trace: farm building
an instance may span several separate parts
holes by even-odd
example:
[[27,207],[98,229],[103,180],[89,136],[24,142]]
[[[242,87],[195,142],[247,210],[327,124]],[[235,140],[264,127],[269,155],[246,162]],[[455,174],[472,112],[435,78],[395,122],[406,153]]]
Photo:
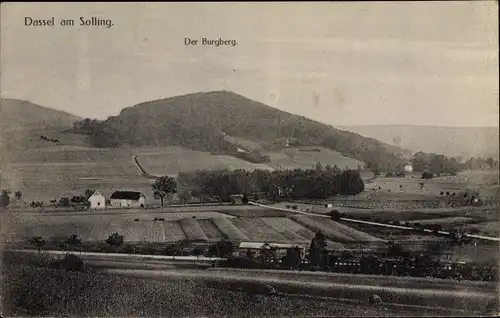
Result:
[[411,164],[406,164],[404,168],[405,172],[412,172],[413,170],[413,168]]
[[90,209],[105,209],[106,207],[106,200],[104,196],[104,195],[97,191],[96,191],[89,197],[88,201],[90,202]]
[[134,207],[139,207],[144,208],[146,205],[146,198],[144,194],[140,192],[136,191],[114,191],[110,198],[111,200],[111,207],[121,207],[119,208],[127,207],[125,208]]
[[305,258],[305,253],[307,246],[300,244],[295,244],[273,243],[251,242],[241,242],[238,248],[241,252],[249,251],[259,251],[263,249],[274,249],[280,257],[284,256],[287,250],[295,249],[297,246],[300,250],[301,254],[301,258]]

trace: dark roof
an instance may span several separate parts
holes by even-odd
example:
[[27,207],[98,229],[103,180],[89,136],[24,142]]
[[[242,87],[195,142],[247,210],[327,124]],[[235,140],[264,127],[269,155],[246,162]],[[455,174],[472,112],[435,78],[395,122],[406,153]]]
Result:
[[111,199],[133,200],[138,201],[142,194],[140,193],[142,192],[131,191],[116,191],[111,195]]

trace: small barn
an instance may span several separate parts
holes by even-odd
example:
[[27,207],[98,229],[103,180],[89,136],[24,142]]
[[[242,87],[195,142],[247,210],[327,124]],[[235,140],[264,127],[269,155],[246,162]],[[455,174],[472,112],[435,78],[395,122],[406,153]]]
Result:
[[146,198],[144,194],[140,192],[136,191],[116,191],[112,193],[110,198],[111,206],[115,208],[132,208],[136,207],[145,208],[146,204]]
[[98,191],[96,191],[89,197],[88,201],[90,204],[90,208],[91,210],[98,209],[105,209],[106,207],[106,200],[105,196]]

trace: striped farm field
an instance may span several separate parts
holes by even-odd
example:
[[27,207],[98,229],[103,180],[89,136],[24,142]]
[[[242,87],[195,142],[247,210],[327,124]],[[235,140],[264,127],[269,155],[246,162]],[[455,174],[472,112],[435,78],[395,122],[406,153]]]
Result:
[[163,227],[165,236],[165,241],[171,242],[185,240],[186,236],[181,226],[181,224],[177,221],[173,221],[171,222],[162,222]]
[[213,218],[212,220],[216,226],[224,235],[226,237],[230,240],[235,241],[248,241],[249,239],[247,235],[246,235],[239,229],[227,218]]
[[322,218],[318,218],[314,220],[322,223],[330,228],[340,232],[350,237],[356,241],[361,242],[382,242],[383,240],[379,238],[369,234],[352,228],[348,226],[330,219]]
[[277,217],[273,218],[261,218],[260,220],[284,236],[288,240],[293,242],[297,242],[310,241],[315,234],[311,231],[290,219],[281,217]]
[[261,219],[249,218],[234,218],[230,221],[243,232],[250,240],[255,241],[264,242],[268,241],[273,242],[284,242],[288,241],[284,236],[265,223]]
[[162,222],[145,221],[137,222],[130,221],[126,221],[123,228],[121,232],[117,232],[124,236],[124,242],[164,242],[165,240],[165,236]]
[[291,219],[315,232],[320,231],[329,239],[333,241],[351,243],[356,241],[351,237],[335,229],[333,229],[323,223],[318,222],[304,215],[291,215]]
[[208,240],[215,241],[221,240],[226,238],[224,234],[220,231],[211,219],[197,219],[198,223],[205,234],[207,236]]
[[184,218],[179,221],[179,222],[185,234],[187,239],[191,241],[208,241],[208,239],[206,235],[198,223],[199,222],[195,219],[191,218]]

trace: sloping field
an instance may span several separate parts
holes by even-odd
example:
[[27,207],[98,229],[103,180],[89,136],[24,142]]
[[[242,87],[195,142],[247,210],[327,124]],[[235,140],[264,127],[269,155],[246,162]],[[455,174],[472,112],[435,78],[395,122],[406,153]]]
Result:
[[145,154],[138,154],[137,158],[142,167],[150,174],[159,176],[164,175],[176,176],[180,172],[186,172],[203,169],[210,170],[227,169],[231,170],[238,169],[252,170],[256,169],[271,170],[271,168],[262,164],[253,164],[240,159],[228,156],[218,155],[212,155],[207,152],[194,151],[177,147],[173,148],[168,148],[161,152]]
[[351,237],[346,235],[338,230],[332,229],[326,225],[315,221],[304,215],[291,215],[291,219],[304,226],[314,232],[320,231],[329,239],[333,241],[349,243],[356,240]]
[[288,240],[293,242],[297,242],[310,241],[314,235],[314,233],[308,229],[290,219],[282,217],[273,217],[271,218],[261,218],[260,220],[284,236]]
[[132,150],[122,149],[102,149],[73,146],[64,146],[50,146],[28,149],[21,152],[16,160],[2,162],[2,187],[14,191],[21,191],[25,202],[36,200],[43,200],[46,206],[50,200],[66,196],[82,195],[87,188],[103,191],[110,192],[120,188],[141,190],[146,193],[151,186],[151,180],[141,176],[131,157]]
[[223,234],[226,237],[230,240],[235,241],[249,241],[249,238],[239,229],[227,218],[213,218],[212,220],[216,226]]
[[[0,235],[3,242],[14,242],[25,241],[34,236],[40,236],[45,239],[63,239],[72,234],[77,234],[82,241],[101,242],[114,232],[123,235],[126,242],[169,242],[187,239],[185,233],[189,233],[193,239],[197,238],[207,239],[202,228],[196,226],[198,220],[192,219],[192,216],[200,217],[200,222],[212,222],[201,219],[214,217],[225,218],[222,214],[211,212],[162,213],[148,214],[143,210],[136,213],[118,212],[114,211],[109,214],[97,214],[87,213],[83,215],[66,213],[53,215],[40,213],[7,213],[0,216]],[[223,236],[213,224],[211,234],[215,239]],[[179,218],[187,218],[191,221],[184,221],[184,230],[179,222]],[[161,217],[167,221],[153,221],[153,217]],[[195,225],[191,224],[195,220]]]
[[195,241],[208,241],[208,238],[205,233],[204,233],[197,220],[192,218],[184,218],[179,220],[179,222],[188,240]]
[[287,238],[269,226],[260,219],[250,218],[232,218],[230,221],[246,235],[251,241],[264,242],[286,242]]
[[314,169],[318,161],[324,166],[329,165],[331,166],[336,165],[343,170],[346,166],[352,169],[356,169],[359,165],[364,166],[363,162],[344,156],[340,153],[331,149],[316,147],[313,149],[318,149],[321,151],[315,151],[310,147],[307,148],[303,147],[301,148],[288,148],[281,151],[267,152],[263,154],[271,156],[271,163],[276,167],[280,169],[295,169],[299,168],[304,169]]
[[222,240],[227,238],[217,227],[213,221],[212,219],[197,219],[198,223],[205,234],[209,240],[214,241]]
[[352,238],[356,241],[361,242],[382,242],[383,240],[367,233],[354,229],[348,226],[330,219],[322,218],[315,218],[313,219],[319,223],[324,224],[330,228],[340,232]]
[[328,238],[333,241],[338,242],[352,243],[353,242],[382,242],[383,240],[366,233],[356,230],[348,226],[339,223],[329,219],[323,218],[311,218],[304,215],[294,215],[289,218],[310,229],[311,231],[316,232],[319,230]]

